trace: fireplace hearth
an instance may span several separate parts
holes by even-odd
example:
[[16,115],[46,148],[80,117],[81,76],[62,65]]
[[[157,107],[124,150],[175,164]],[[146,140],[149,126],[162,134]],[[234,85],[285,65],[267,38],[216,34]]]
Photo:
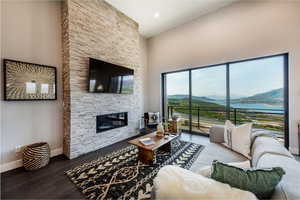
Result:
[[106,131],[117,128],[123,127],[128,125],[128,113],[126,112],[122,112],[120,113],[115,113],[111,114],[99,115],[96,117],[96,133],[98,133]]

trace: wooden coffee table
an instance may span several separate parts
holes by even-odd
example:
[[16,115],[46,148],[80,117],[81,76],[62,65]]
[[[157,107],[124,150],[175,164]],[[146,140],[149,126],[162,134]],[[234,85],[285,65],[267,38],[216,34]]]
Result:
[[[171,141],[179,137],[179,135],[175,135],[169,134],[168,138],[162,137],[158,137],[155,132],[148,134],[129,141],[127,142],[138,147],[138,158],[142,163],[150,165],[156,162],[156,150],[160,149],[167,152],[171,152]],[[150,138],[156,143],[152,145],[143,145],[139,140],[143,138]]]

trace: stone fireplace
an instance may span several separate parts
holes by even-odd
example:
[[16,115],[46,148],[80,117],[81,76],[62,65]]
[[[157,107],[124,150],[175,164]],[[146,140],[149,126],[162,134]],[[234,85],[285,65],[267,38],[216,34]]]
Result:
[[[63,54],[64,114],[64,154],[71,159],[130,137],[138,133],[139,120],[143,113],[143,107],[142,74],[140,53],[139,40],[138,24],[102,0],[91,0],[87,1],[77,0],[64,0],[62,11],[63,17],[62,23],[63,35]],[[101,94],[88,93],[87,87],[87,83],[89,64],[88,57],[90,57],[113,63],[134,69],[134,94]],[[109,129],[97,133],[97,122],[100,118],[96,116],[103,115],[109,116],[113,113],[126,113],[127,126],[120,120],[106,126],[116,125],[119,128]]]

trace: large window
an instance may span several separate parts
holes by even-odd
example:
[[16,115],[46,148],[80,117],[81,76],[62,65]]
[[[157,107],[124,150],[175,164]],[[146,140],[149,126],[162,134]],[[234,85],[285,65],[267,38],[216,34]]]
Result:
[[230,64],[230,105],[232,116],[236,124],[241,124],[247,122],[252,122],[255,129],[266,129],[274,133],[281,142],[284,138],[284,69],[284,56],[279,56],[270,58],[248,61]]
[[217,101],[226,99],[226,65],[222,65],[218,66],[200,69],[192,70],[191,72],[192,80],[191,78],[192,92],[192,100],[191,104],[192,110],[192,131],[207,134],[209,134],[209,129],[212,125],[221,124],[225,122],[226,116],[226,108],[223,104]]
[[164,118],[170,118],[174,115],[180,116],[183,130],[189,132],[205,135],[209,135],[209,128],[214,125],[223,124],[226,119],[229,119],[236,124],[241,124],[247,122],[253,122],[254,130],[266,130],[275,134],[280,141],[284,142],[288,147],[288,76],[287,72],[288,68],[288,54],[273,56],[241,61],[206,67],[200,67],[178,72],[165,73],[162,75],[163,81],[163,102]]
[[189,74],[188,70],[183,72],[171,73],[166,76],[166,80],[167,86],[166,84],[167,104],[167,112],[169,116],[169,118],[174,115],[179,115],[182,119],[181,128],[185,130],[189,130],[190,119],[189,100]]

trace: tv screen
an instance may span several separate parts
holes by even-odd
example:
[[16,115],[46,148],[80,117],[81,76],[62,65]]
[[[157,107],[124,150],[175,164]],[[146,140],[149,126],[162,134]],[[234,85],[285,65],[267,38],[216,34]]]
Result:
[[89,74],[89,92],[96,93],[107,93],[128,94],[132,94],[134,85],[134,70],[124,67],[102,61],[96,59],[90,58],[89,63],[89,69],[90,67]]

